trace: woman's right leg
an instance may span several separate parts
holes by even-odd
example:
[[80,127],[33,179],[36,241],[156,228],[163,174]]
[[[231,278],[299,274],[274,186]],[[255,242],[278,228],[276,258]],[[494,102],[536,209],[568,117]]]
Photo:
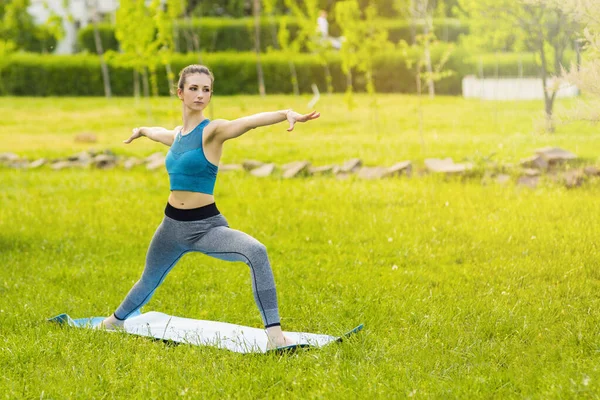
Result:
[[147,254],[145,267],[141,277],[134,285],[124,300],[114,313],[114,317],[120,321],[127,319],[131,314],[138,310],[149,301],[157,288],[164,280],[166,276],[180,258],[187,252],[184,246],[178,240],[177,222],[166,217],[156,231],[151,241]]

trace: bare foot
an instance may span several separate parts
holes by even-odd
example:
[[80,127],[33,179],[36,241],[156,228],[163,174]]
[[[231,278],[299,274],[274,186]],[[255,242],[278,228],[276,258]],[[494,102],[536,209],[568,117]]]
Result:
[[289,346],[295,344],[291,339],[283,335],[283,332],[280,326],[275,326],[266,329],[268,338],[267,350],[277,349],[275,348]]
[[285,336],[282,336],[278,338],[270,337],[268,338],[267,349],[267,350],[271,350],[282,347],[289,346],[295,344],[291,339]]
[[122,320],[118,320],[113,314],[105,319],[96,327],[97,329],[116,330],[123,329],[124,327],[124,321]]

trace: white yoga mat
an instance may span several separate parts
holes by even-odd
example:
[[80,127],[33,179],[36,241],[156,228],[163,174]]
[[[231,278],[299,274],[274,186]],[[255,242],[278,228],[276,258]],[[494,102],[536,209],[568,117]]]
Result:
[[[241,325],[220,322],[177,317],[158,312],[148,312],[128,318],[124,324],[124,329],[127,333],[180,343],[202,346],[212,346],[240,353],[267,353],[267,336],[265,330]],[[284,331],[285,335],[302,347],[321,347],[336,341],[340,341],[364,329],[362,324],[341,336],[334,336],[322,334]],[[104,317],[73,319],[66,314],[61,314],[48,320],[76,327],[94,329],[103,321]]]

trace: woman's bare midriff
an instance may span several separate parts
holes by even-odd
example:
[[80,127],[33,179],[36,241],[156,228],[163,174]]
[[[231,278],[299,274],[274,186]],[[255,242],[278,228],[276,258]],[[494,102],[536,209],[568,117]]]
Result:
[[210,204],[215,202],[214,196],[208,194],[195,192],[183,191],[171,191],[168,200],[169,204],[174,207],[180,209],[190,209],[202,207]]

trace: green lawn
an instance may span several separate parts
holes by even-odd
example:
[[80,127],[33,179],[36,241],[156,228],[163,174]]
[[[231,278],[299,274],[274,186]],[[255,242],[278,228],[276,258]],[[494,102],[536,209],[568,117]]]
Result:
[[[599,182],[593,179],[573,190],[547,180],[537,189],[433,177],[401,178],[371,181],[325,177],[293,179],[257,178],[239,171],[220,174],[216,189],[217,203],[231,225],[254,236],[267,246],[278,288],[283,329],[338,334],[362,322],[366,329],[349,342],[290,356],[242,355],[208,347],[172,346],[138,337],[87,330],[63,329],[44,320],[65,311],[74,318],[111,313],[141,273],[147,245],[161,218],[169,188],[165,170],[51,170],[44,166],[36,170],[0,169],[0,396],[7,398],[302,398],[559,398],[600,397],[600,262],[598,258]],[[252,132],[227,146],[224,162],[239,162],[246,158],[282,163],[300,158],[321,165],[359,156],[368,164],[387,165],[407,158],[419,163],[426,157],[478,158],[495,152],[497,161],[516,162],[536,148],[549,145],[567,148],[595,164],[600,158],[600,139],[594,126],[562,125],[554,135],[535,133],[540,103],[494,103],[445,98],[425,102],[425,151],[420,147],[415,97],[381,96],[378,132],[367,108],[348,112],[338,96],[321,99],[322,119],[288,134],[281,125]],[[135,107],[133,100],[0,98],[0,152],[11,151],[30,158],[64,156],[90,147],[72,142],[75,134],[88,130],[99,135],[98,149],[110,148],[119,154],[146,155],[167,148],[143,140],[128,146],[120,144],[133,126],[149,124],[144,106]],[[243,264],[218,261],[199,254],[188,254],[182,259],[145,308],[185,317],[223,321],[260,327],[260,317],[252,297],[248,268]],[[228,118],[290,106],[304,111],[308,98],[274,97],[216,98],[215,115]],[[153,124],[176,125],[178,104],[163,98],[153,108]]]

